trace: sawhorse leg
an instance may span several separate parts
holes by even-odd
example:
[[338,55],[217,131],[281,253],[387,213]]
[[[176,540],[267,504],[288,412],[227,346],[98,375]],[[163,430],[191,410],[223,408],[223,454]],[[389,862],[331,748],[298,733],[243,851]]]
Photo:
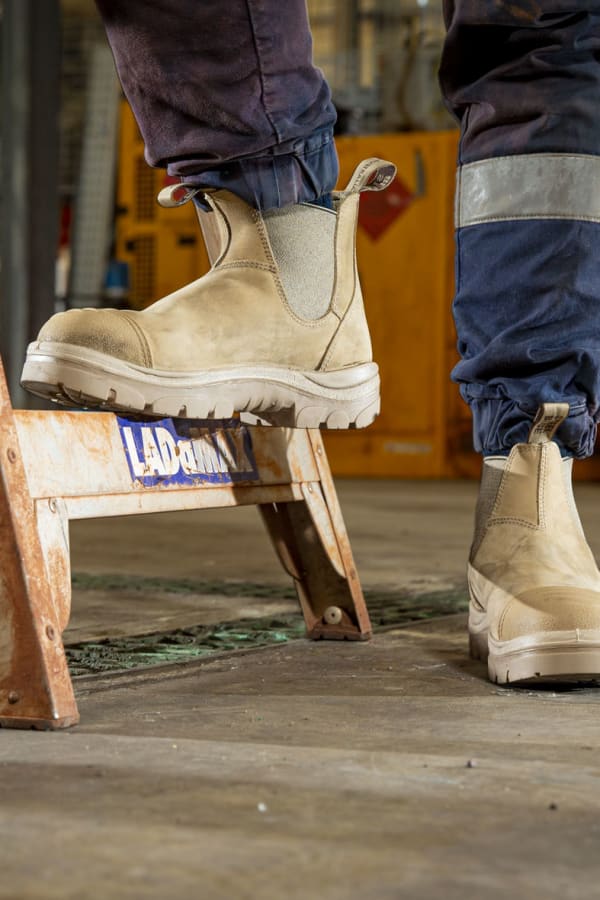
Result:
[[48,539],[46,548],[41,544],[37,505],[30,495],[12,409],[0,364],[0,725],[42,728],[61,728],[77,723],[79,717],[62,642],[62,632],[68,622],[70,607],[70,567],[67,547],[51,547],[50,529],[43,530]]
[[310,439],[319,471],[320,482],[302,484],[303,502],[260,505],[261,513],[279,557],[285,569],[293,578],[307,627],[307,636],[311,638],[365,640],[371,636],[371,627],[345,526],[328,466],[322,441],[319,432],[310,432]]

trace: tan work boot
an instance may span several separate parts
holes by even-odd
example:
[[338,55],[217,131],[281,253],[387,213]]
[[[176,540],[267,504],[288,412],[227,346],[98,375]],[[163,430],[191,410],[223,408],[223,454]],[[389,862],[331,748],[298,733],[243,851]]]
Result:
[[600,676],[600,574],[585,538],[574,501],[571,484],[572,460],[563,460],[552,436],[569,411],[568,404],[544,404],[539,410],[527,443],[514,445],[508,458],[489,458],[485,461],[476,517],[475,537],[468,572],[470,598],[469,629],[471,656],[487,660],[490,680],[504,683],[535,679],[563,680],[567,677]]
[[[199,214],[213,263],[210,273],[140,312],[105,309],[72,310],[52,317],[29,348],[22,376],[22,385],[32,392],[67,404],[170,417],[227,418],[236,412],[247,412],[271,424],[304,427],[346,428],[367,426],[379,412],[379,375],[372,353],[355,259],[355,233],[360,191],[384,189],[396,174],[393,164],[370,158],[359,166],[345,191],[333,194],[333,210],[304,203],[261,214],[226,190],[202,195],[212,211]],[[163,205],[178,205],[199,192],[179,186],[161,192]]]

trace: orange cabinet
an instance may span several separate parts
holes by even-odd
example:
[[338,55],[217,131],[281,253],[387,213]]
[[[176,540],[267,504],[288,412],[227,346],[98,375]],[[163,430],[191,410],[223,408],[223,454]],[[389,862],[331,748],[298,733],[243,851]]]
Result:
[[465,429],[470,440],[470,420],[455,386],[449,384],[448,372],[455,358],[455,339],[450,310],[453,288],[453,204],[457,141],[456,131],[347,137],[337,140],[341,167],[340,184],[344,184],[360,160],[373,155],[394,161],[398,169],[396,181],[386,192],[362,194],[357,239],[358,265],[373,342],[375,360],[379,363],[382,385],[382,414],[366,431],[327,433],[326,444],[333,470],[336,474],[423,477],[449,475],[448,444],[450,437],[463,442]]

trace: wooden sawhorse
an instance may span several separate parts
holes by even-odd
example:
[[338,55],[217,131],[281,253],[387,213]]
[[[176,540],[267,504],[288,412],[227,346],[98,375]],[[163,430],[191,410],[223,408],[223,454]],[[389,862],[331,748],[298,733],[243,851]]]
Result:
[[281,562],[294,581],[310,638],[367,640],[371,634],[370,623],[319,431],[246,426],[238,422],[146,421],[123,418],[109,412],[13,411],[0,361],[0,722],[2,726],[56,729],[76,724],[79,717],[61,637],[70,615],[71,581],[68,522],[72,519],[257,504]]

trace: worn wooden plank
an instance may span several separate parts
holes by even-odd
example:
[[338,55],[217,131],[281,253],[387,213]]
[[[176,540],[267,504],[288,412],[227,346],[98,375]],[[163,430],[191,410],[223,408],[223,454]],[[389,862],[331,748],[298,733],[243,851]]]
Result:
[[[180,510],[227,508],[265,503],[292,502],[302,499],[302,486],[298,484],[271,485],[212,486],[210,490],[198,489],[169,489],[132,490],[128,493],[109,493],[78,497],[65,497],[64,502],[70,519],[81,519],[153,513]],[[39,503],[49,502],[40,499]]]
[[[30,491],[33,497],[72,497],[105,494],[130,493],[133,488],[145,493],[152,487],[165,491],[220,489],[224,484],[252,484],[275,485],[318,480],[318,475],[307,432],[302,430],[242,426],[232,427],[210,426],[173,420],[157,423],[128,421],[108,413],[16,411],[14,415]],[[188,432],[179,436],[178,429]]]

